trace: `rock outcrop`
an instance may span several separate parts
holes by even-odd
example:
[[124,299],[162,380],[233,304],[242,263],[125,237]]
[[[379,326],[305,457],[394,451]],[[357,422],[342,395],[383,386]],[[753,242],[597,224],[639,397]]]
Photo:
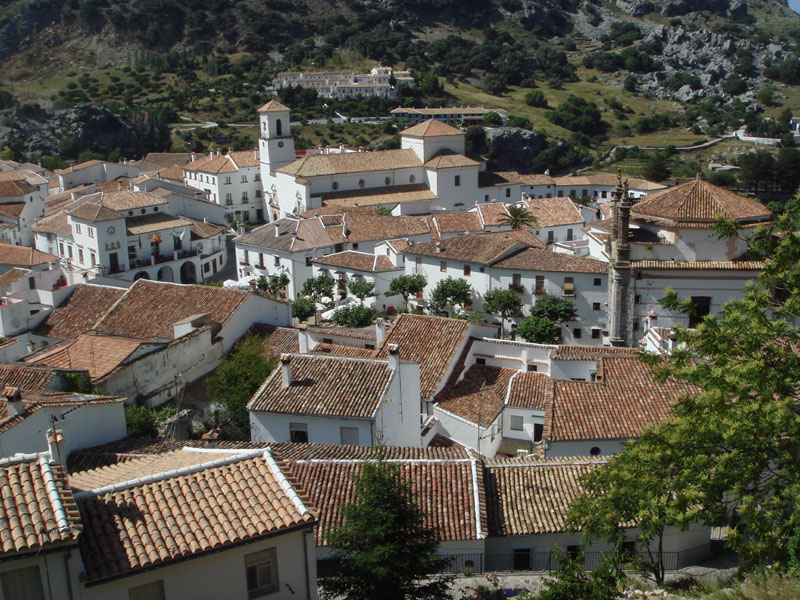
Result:
[[542,151],[545,145],[545,140],[541,135],[535,132],[520,128],[504,127],[486,129],[487,141],[489,147],[490,163],[490,169],[501,171],[510,171],[529,172],[530,164],[537,154]]

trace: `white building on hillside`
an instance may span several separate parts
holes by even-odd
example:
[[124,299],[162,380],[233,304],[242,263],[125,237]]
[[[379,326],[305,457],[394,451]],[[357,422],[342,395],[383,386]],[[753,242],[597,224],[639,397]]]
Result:
[[72,165],[64,169],[55,171],[59,181],[58,192],[62,192],[80,186],[114,181],[120,178],[133,178],[139,175],[139,167],[131,163],[114,163],[93,159],[80,164]]
[[[547,172],[543,174],[520,175],[523,181],[522,193],[532,199],[538,199],[560,197],[568,197],[574,200],[586,199],[592,202],[601,204],[611,201],[613,192],[617,186],[618,176],[610,173],[602,173],[587,175],[560,177],[553,177]],[[666,189],[665,185],[636,178],[630,178],[628,182],[631,196],[637,198],[652,193]]]
[[[47,181],[32,173],[26,178],[23,174],[16,171],[0,171],[0,240],[12,244],[30,246],[33,242],[33,235],[32,228],[36,219],[42,216],[45,211],[45,204],[44,199],[47,194]],[[42,185],[29,184],[28,179],[42,181]]]
[[192,154],[192,160],[183,165],[183,175],[186,185],[205,192],[210,201],[225,207],[226,222],[264,222],[264,210],[262,176],[257,150],[229,152],[225,155],[220,155],[219,151],[210,153],[208,157],[197,157]]

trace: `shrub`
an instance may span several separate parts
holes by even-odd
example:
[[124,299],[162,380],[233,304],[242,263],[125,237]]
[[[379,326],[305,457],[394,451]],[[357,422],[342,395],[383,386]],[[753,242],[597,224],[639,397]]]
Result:
[[378,314],[376,309],[362,305],[348,305],[340,308],[334,311],[332,320],[335,324],[340,325],[354,327],[364,327],[374,322]]

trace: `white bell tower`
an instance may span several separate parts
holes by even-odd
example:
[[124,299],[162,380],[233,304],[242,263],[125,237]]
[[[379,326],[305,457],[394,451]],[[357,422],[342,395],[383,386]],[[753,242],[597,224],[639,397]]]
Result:
[[260,121],[260,128],[259,151],[262,183],[266,186],[271,174],[279,168],[289,164],[295,160],[295,153],[294,144],[290,129],[290,109],[275,100],[272,100],[259,109]]

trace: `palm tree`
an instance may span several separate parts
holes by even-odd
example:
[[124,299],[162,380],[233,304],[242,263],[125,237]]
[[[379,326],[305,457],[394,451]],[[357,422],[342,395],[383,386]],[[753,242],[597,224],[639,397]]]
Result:
[[503,225],[510,225],[512,229],[520,229],[532,226],[537,222],[536,218],[525,206],[515,205],[513,206],[508,206],[507,209],[508,214],[501,217],[499,222]]

